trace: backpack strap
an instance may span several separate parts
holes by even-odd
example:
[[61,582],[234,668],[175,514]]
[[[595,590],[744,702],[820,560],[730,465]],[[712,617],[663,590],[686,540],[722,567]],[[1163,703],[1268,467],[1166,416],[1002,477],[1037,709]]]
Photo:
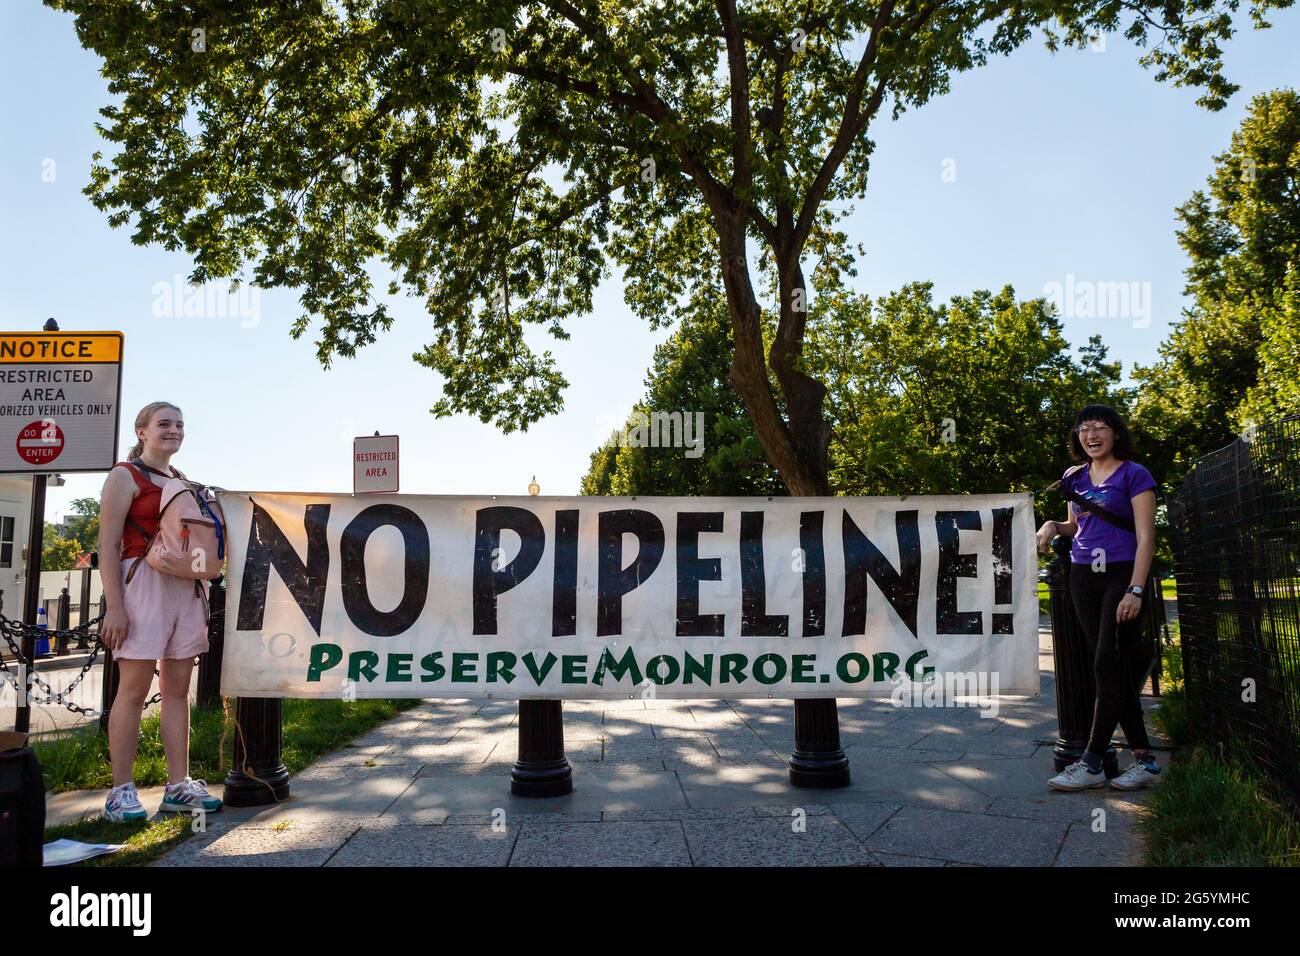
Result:
[[[1055,491],[1063,498],[1076,504],[1107,523],[1132,533],[1136,533],[1136,526],[1133,518],[1119,515],[1084,497],[1065,484],[1063,479],[1048,486],[1046,490],[1050,492]],[[1067,477],[1072,477],[1079,469],[1068,473]]]

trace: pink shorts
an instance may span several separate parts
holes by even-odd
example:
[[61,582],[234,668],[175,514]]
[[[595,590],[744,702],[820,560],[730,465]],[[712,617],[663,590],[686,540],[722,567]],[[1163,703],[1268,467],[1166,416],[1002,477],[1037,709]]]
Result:
[[[206,582],[199,582],[203,595],[196,594],[195,581],[158,572],[140,558],[127,558],[122,561],[123,601],[128,620],[128,633],[122,645],[113,655],[119,659],[155,660],[191,658],[209,650],[208,633]],[[129,583],[124,583],[131,566],[137,562],[141,564]]]

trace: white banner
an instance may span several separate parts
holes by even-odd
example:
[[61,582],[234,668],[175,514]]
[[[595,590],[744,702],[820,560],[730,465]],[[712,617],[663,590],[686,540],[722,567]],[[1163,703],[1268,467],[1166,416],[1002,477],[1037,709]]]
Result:
[[888,697],[900,679],[924,681],[940,675],[975,694],[1029,696],[1038,693],[1038,602],[1032,502],[1028,494],[875,498],[717,498],[485,497],[222,492],[220,498],[229,528],[222,694],[256,697],[607,698]]

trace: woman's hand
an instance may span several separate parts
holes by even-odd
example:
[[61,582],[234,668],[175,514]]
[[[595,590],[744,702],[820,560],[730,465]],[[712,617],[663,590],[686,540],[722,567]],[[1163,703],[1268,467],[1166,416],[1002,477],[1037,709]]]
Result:
[[109,607],[101,624],[100,631],[100,638],[103,644],[112,651],[116,651],[125,641],[128,631],[128,619],[124,609]]
[[1117,605],[1116,616],[1117,623],[1124,623],[1136,619],[1140,615],[1142,604],[1141,598],[1128,592]]
[[1059,534],[1058,522],[1050,520],[1043,524],[1036,534],[1036,539],[1038,550],[1045,553],[1050,551],[1051,540]]

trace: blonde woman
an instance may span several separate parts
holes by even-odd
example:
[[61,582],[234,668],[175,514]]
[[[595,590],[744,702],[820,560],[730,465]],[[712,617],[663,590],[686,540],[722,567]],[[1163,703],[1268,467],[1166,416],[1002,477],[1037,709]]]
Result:
[[110,471],[103,487],[100,516],[100,572],[108,608],[100,632],[104,644],[114,652],[120,682],[110,711],[109,736],[113,786],[106,799],[104,816],[111,820],[143,820],[148,817],[131,778],[143,709],[157,665],[161,695],[161,731],[169,779],[159,811],[212,812],[221,809],[222,801],[208,794],[205,782],[189,777],[189,690],[195,657],[208,649],[206,604],[191,580],[160,573],[142,560],[148,544],[158,527],[162,485],[179,473],[169,464],[185,439],[181,409],[169,403],[155,401],[141,410],[134,421],[137,441],[126,462],[118,462]]

